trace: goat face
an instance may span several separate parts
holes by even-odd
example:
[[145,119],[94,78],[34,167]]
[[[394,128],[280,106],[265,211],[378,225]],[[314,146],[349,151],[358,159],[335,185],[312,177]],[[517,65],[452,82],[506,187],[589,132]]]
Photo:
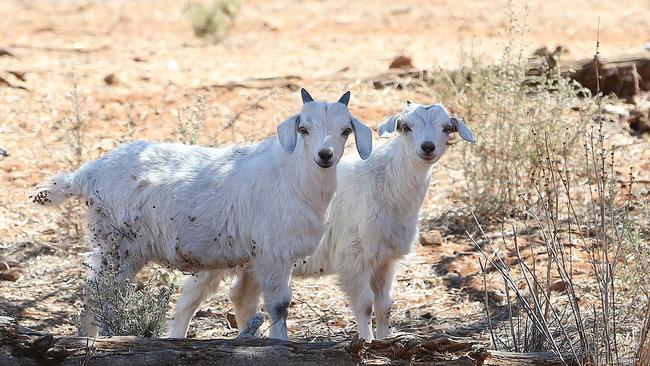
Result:
[[413,154],[426,163],[433,164],[442,156],[445,151],[450,134],[457,131],[463,139],[471,143],[475,142],[471,131],[459,117],[450,116],[445,108],[440,103],[427,106],[408,102],[406,109],[401,113],[390,117],[379,126],[379,136],[383,137],[392,132],[398,131],[408,142],[406,146]]
[[289,118],[278,127],[278,137],[282,146],[287,153],[292,153],[298,144],[301,148],[304,158],[310,159],[321,168],[328,168],[337,164],[343,154],[344,147],[349,135],[354,133],[358,152],[362,159],[367,159],[370,155],[372,148],[372,133],[370,129],[355,118],[351,116],[347,106],[350,95],[348,90],[336,103],[316,102],[305,89],[301,89],[303,105],[300,113]]

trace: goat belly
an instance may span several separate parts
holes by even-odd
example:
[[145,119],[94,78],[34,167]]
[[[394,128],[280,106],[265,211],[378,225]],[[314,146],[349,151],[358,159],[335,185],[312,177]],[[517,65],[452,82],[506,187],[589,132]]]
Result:
[[173,266],[183,271],[193,272],[200,271],[238,268],[247,267],[251,260],[252,255],[250,251],[243,249],[239,243],[229,241],[225,242],[204,243],[201,245],[176,246],[173,261],[172,259]]

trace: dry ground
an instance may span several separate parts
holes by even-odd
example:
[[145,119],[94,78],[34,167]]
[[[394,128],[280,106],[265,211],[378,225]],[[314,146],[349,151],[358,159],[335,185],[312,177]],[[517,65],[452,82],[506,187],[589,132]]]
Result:
[[[199,95],[206,95],[209,117],[199,143],[220,145],[232,142],[252,142],[272,134],[277,123],[300,107],[298,93],[286,87],[254,88],[218,86],[229,82],[252,78],[295,76],[319,99],[335,99],[346,89],[352,90],[351,111],[375,128],[383,117],[400,108],[406,99],[435,102],[436,96],[428,89],[378,90],[359,80],[384,71],[396,55],[410,55],[416,68],[455,67],[470,53],[488,60],[498,56],[506,40],[503,29],[508,25],[507,1],[375,1],[354,3],[349,1],[243,1],[233,27],[219,45],[194,37],[183,1],[4,1],[0,5],[0,46],[14,55],[0,57],[0,76],[26,89],[9,88],[0,83],[0,146],[12,155],[0,162],[0,252],[24,263],[27,271],[17,282],[0,282],[0,312],[18,318],[23,325],[73,335],[79,303],[78,288],[85,272],[81,266],[83,245],[68,238],[71,226],[59,211],[36,209],[27,203],[27,194],[42,178],[71,165],[66,159],[72,155],[63,133],[64,120],[72,115],[69,94],[77,84],[85,121],[90,125],[85,134],[85,158],[95,158],[122,139],[129,116],[135,124],[134,138],[174,139],[178,110]],[[472,245],[462,235],[454,236],[444,225],[439,224],[447,241],[441,246],[420,247],[399,275],[395,291],[397,330],[425,330],[435,329],[461,333],[483,333],[484,325],[477,260]],[[650,4],[647,0],[625,1],[529,1],[527,49],[560,45],[569,49],[569,58],[588,58],[593,52],[599,16],[603,55],[636,52],[650,39]],[[354,329],[346,303],[331,279],[293,281],[294,301],[290,311],[290,331],[295,337],[342,336]],[[436,169],[424,210],[432,217],[453,209],[463,193],[459,145],[453,147]],[[190,332],[198,337],[235,336],[224,318],[231,306],[222,292],[201,308],[205,316],[194,321]],[[619,126],[611,127],[618,144],[630,147],[631,162],[648,177],[650,166],[647,138],[633,138]],[[17,80],[9,71],[25,72],[25,81]],[[110,86],[103,78],[113,73],[118,81]],[[523,2],[514,1],[514,8],[521,18]]]

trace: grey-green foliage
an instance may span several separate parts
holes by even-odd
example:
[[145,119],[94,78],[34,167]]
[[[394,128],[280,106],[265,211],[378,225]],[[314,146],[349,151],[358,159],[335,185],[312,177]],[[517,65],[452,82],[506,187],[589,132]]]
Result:
[[575,82],[561,75],[557,69],[551,69],[539,76],[527,76],[527,61],[522,55],[521,48],[515,47],[512,39],[500,59],[494,64],[485,66],[473,59],[471,65],[451,75],[441,73],[434,87],[439,99],[450,106],[453,112],[468,121],[477,139],[476,143],[468,147],[464,154],[463,167],[467,182],[464,200],[469,210],[474,211],[480,219],[496,220],[515,214],[519,195],[528,195],[533,180],[538,172],[537,149],[534,139],[536,134],[546,139],[551,155],[561,155],[566,152],[570,156],[582,155],[575,149],[581,147],[576,142],[596,115],[597,105],[588,91]]
[[192,7],[191,14],[192,26],[195,34],[200,37],[210,37],[218,41],[225,33],[231,24],[240,4],[240,0],[215,0],[207,4],[198,4]]
[[[166,281],[155,281],[149,280],[147,285],[139,286],[128,280],[118,281],[117,271],[106,269],[97,275],[96,279],[90,283],[86,288],[88,300],[84,307],[92,314],[103,335],[118,336],[159,337],[165,332],[166,316],[170,298],[175,289],[174,285]],[[150,285],[157,282],[161,282],[156,286]]]
[[204,95],[198,95],[194,100],[192,104],[183,106],[178,112],[178,118],[176,132],[178,141],[185,144],[197,144],[208,117],[208,108],[206,98]]

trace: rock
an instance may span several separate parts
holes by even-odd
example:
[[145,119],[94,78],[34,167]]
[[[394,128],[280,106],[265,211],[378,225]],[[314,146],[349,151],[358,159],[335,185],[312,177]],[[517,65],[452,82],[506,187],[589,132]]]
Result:
[[631,111],[629,119],[628,118],[630,128],[638,134],[650,133],[650,121],[648,115],[636,109]]
[[0,271],[0,280],[12,281],[13,282],[17,281],[22,275],[23,274],[23,270],[19,268],[14,268],[6,270]]
[[9,153],[5,150],[1,148],[0,149],[0,159],[5,158],[3,157],[8,157],[9,155]]
[[564,292],[566,289],[566,284],[564,281],[560,280],[553,282],[550,287],[551,290],[557,292]]
[[119,80],[115,74],[113,73],[109,73],[111,74],[106,75],[103,80],[108,85],[114,85],[119,84]]
[[168,70],[174,72],[179,71],[179,66],[178,62],[174,59],[169,59],[167,60],[166,61],[166,66]]
[[133,61],[136,62],[147,62],[147,60],[143,57],[139,56],[135,56],[134,58],[133,56]]
[[401,56],[398,56],[394,59],[393,60],[389,66],[389,69],[406,69],[413,68],[412,61],[412,59],[408,57],[400,55]]
[[196,312],[195,317],[200,318],[216,318],[217,316],[217,314],[216,314],[210,310],[200,310]]
[[629,112],[629,116],[628,121],[630,128],[638,134],[650,133],[650,97],[646,96],[635,96],[633,99],[634,108]]
[[420,235],[420,241],[421,245],[442,245],[444,241],[440,231],[436,230],[432,230],[427,232]]

